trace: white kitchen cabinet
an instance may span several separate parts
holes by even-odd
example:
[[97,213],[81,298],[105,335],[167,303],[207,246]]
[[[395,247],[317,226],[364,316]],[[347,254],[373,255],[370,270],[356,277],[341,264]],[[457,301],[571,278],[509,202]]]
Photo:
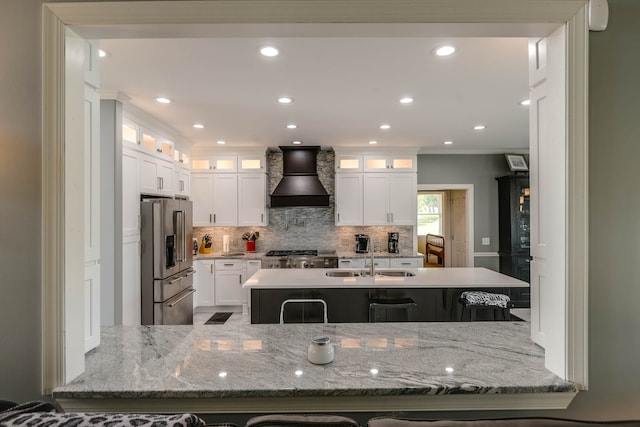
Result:
[[123,149],[122,156],[122,227],[123,235],[134,235],[139,234],[140,197],[139,182],[139,169],[137,153],[133,150]]
[[404,258],[389,258],[389,267],[394,268],[418,268],[423,267],[423,259],[416,257],[408,257]]
[[148,153],[156,155],[161,159],[173,161],[174,157],[174,151],[175,143],[169,139],[156,132],[140,126],[138,132],[140,138],[139,143],[142,149],[146,150]]
[[191,199],[193,203],[193,226],[265,226],[268,222],[266,207],[266,175],[261,173],[255,174],[237,174],[202,172],[193,172],[191,176]]
[[183,167],[174,166],[173,177],[173,191],[176,196],[188,197],[190,194],[190,173],[188,169]]
[[417,177],[415,173],[389,173],[389,199],[390,225],[417,225]]
[[353,172],[363,172],[363,155],[340,154],[336,154],[335,159],[335,169],[336,173]]
[[[375,268],[388,268],[390,265],[390,260],[389,258],[379,257],[374,257],[374,264]],[[365,262],[365,266],[369,264],[370,260],[368,258]]]
[[122,325],[141,325],[141,297],[140,274],[140,235],[134,235],[132,236],[123,236],[122,261]]
[[371,152],[360,154],[348,152],[336,152],[335,171],[335,222],[337,226],[378,225],[415,225],[417,220],[416,208],[417,186],[417,156],[413,153],[395,153],[387,151],[380,153]]
[[173,196],[173,166],[172,162],[163,160],[140,152],[139,158],[140,166],[140,190],[141,194],[164,196]]
[[228,260],[215,260],[215,264],[214,269],[215,273],[215,304],[221,306],[229,305],[232,306],[241,306],[245,300],[245,293],[242,287],[242,279],[245,272],[244,267],[244,260],[236,260],[230,259]]
[[363,225],[387,225],[390,223],[389,208],[389,178],[387,173],[370,173],[363,176]]
[[[361,256],[363,257],[347,258],[340,258],[338,261],[338,268],[348,268],[361,269],[368,268],[370,261],[370,256]],[[385,268],[389,267],[389,258],[381,257],[374,257],[374,266],[377,268]]]
[[242,155],[237,157],[237,167],[239,173],[266,173],[267,169],[266,164],[266,156],[262,155]]
[[198,156],[192,160],[192,170],[208,170],[215,173],[254,173],[261,172],[263,173],[267,171],[266,156],[262,154],[255,154],[236,155],[230,155],[219,154],[207,156]]
[[194,170],[209,171],[219,173],[236,173],[238,169],[237,162],[237,156],[226,156],[222,156],[200,157],[192,159],[191,169]]
[[140,129],[138,125],[134,122],[123,117],[122,130],[122,136],[123,148],[127,147],[131,148],[139,146],[139,135]]
[[266,226],[268,222],[267,218],[266,201],[266,195],[267,191],[266,184],[266,175],[263,173],[242,173],[238,175],[238,191],[237,195],[238,199],[237,226]]
[[395,172],[417,172],[417,156],[409,155],[405,156],[401,155],[363,155],[363,170],[366,172],[380,172],[389,170],[393,170]]
[[364,268],[365,266],[365,257],[358,257],[356,258],[339,258],[338,261],[338,268]]
[[363,173],[337,173],[335,177],[335,223],[337,226],[362,225],[363,221]]
[[393,173],[364,173],[363,194],[363,225],[415,225],[417,220],[416,206],[417,200],[417,178],[415,174]]
[[193,203],[193,226],[213,226],[213,175],[209,173],[191,173],[191,199]]
[[215,275],[214,260],[196,260],[194,263],[194,269],[196,270],[194,284],[196,290],[194,307],[209,306],[215,305]]
[[238,174],[212,174],[213,184],[213,225],[216,226],[236,226],[238,223]]

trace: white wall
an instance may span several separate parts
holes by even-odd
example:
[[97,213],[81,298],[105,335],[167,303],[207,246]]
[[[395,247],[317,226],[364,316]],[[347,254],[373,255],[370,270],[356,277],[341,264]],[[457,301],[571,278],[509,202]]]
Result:
[[11,0],[2,2],[0,6],[0,122],[0,239],[0,399],[27,400],[40,396],[40,275],[41,270],[40,183],[41,176],[40,103],[40,0]]

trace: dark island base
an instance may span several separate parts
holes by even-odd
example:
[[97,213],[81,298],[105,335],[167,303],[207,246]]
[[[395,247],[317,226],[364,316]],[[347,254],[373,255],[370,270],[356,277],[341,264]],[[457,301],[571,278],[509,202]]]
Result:
[[[410,298],[417,304],[415,308],[405,309],[377,310],[376,321],[444,322],[459,321],[462,309],[458,301],[462,292],[470,289],[458,288],[433,288],[427,289],[405,288],[381,289],[383,288],[343,289],[329,288],[331,289],[251,289],[251,324],[271,324],[280,322],[280,309],[282,302],[288,299],[323,299],[327,305],[327,316],[329,323],[369,323],[369,304],[372,299]],[[286,304],[284,323],[307,323],[323,321],[322,305],[315,303]],[[502,320],[502,313],[498,310],[476,310],[474,320]],[[482,291],[509,294],[509,288],[484,288]],[[469,313],[465,313],[464,321],[469,321]]]

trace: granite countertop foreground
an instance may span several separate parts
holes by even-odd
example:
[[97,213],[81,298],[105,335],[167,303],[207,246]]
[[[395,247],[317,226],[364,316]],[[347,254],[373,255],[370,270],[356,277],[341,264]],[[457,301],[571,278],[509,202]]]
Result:
[[[576,387],[544,369],[544,351],[530,341],[530,324],[523,322],[445,322],[441,323],[234,325],[162,326],[120,326],[103,328],[100,346],[86,355],[85,372],[69,384],[55,389],[52,396],[57,399],[220,398],[387,396],[469,394],[576,393]],[[335,360],[327,365],[313,365],[307,359],[307,348],[313,336],[327,335],[335,347]]]

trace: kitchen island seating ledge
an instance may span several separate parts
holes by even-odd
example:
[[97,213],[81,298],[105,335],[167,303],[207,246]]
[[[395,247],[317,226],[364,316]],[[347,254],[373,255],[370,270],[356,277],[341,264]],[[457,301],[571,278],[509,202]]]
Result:
[[[52,396],[65,411],[118,412],[182,412],[211,413],[336,412],[460,410],[481,407],[488,409],[565,409],[578,392],[575,385],[556,376],[544,368],[544,350],[531,342],[529,323],[508,321],[504,322],[434,322],[266,324],[203,325],[115,326],[102,328],[101,345],[85,356],[85,372],[68,384],[55,388]],[[315,336],[327,336],[334,345],[335,359],[327,365],[314,365],[307,360],[308,345]]]

